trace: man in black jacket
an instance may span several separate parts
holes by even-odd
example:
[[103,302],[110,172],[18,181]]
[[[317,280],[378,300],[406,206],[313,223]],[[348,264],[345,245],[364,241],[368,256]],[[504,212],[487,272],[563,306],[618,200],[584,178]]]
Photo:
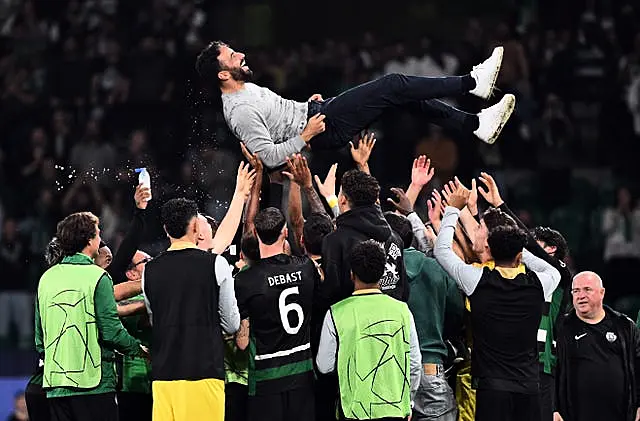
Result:
[[600,277],[595,272],[581,272],[574,277],[571,291],[575,310],[567,314],[558,325],[558,337],[557,341],[558,359],[556,378],[556,410],[553,421],[638,421],[640,417],[640,398],[637,383],[640,366],[640,336],[634,322],[624,315],[604,306],[603,302],[605,290]]
[[409,289],[402,255],[403,245],[402,240],[391,229],[386,221],[378,204],[377,205],[380,188],[377,180],[370,175],[358,170],[352,170],[345,173],[342,178],[338,202],[340,213],[336,220],[336,230],[325,237],[322,248],[323,264],[325,279],[323,286],[325,296],[331,305],[351,295],[354,287],[350,276],[349,255],[353,247],[362,241],[372,239],[383,245],[387,258],[385,272],[380,282],[382,292],[402,301],[408,301]]

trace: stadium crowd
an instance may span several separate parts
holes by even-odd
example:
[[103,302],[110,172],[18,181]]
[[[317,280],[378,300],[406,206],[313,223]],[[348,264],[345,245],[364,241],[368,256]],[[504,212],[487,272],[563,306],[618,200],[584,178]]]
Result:
[[[0,345],[32,349],[34,333],[42,364],[26,392],[36,407],[58,419],[114,419],[176,419],[214,413],[229,419],[399,419],[481,420],[542,419],[637,419],[636,375],[637,333],[626,317],[603,304],[604,299],[635,318],[639,305],[628,300],[640,287],[626,280],[640,261],[640,215],[631,182],[638,175],[632,152],[640,134],[640,32],[635,8],[580,10],[574,28],[558,29],[500,23],[489,29],[473,18],[460,39],[449,42],[427,37],[410,42],[380,42],[371,33],[354,42],[340,41],[247,51],[256,82],[286,96],[302,99],[319,90],[327,96],[384,74],[446,76],[465,72],[497,44],[506,46],[498,87],[518,99],[515,115],[494,147],[471,141],[406,115],[390,115],[373,128],[378,144],[370,134],[335,158],[339,166],[321,174],[304,156],[292,155],[280,182],[265,172],[259,157],[239,148],[194,70],[195,58],[210,33],[205,3],[153,0],[148,8],[113,0],[68,2],[61,8],[44,1],[6,2],[2,10],[0,131],[4,134],[0,151]],[[89,363],[98,352],[102,362],[75,376],[49,370],[55,362],[47,323],[38,304],[33,325],[34,294],[51,301],[61,273],[42,273],[61,262],[78,265],[95,274],[95,315],[73,323],[95,323],[93,348],[68,358]],[[398,366],[385,366],[378,346],[349,342],[355,335],[384,342]],[[188,272],[200,297],[171,286],[171,280]],[[368,373],[384,372],[384,386],[344,363],[357,357]],[[146,167],[153,176],[151,187],[139,185],[133,168]],[[467,96],[447,101],[478,112],[481,102]],[[176,343],[199,350],[197,358],[183,362]],[[364,326],[388,318],[401,330]],[[185,318],[177,330],[166,317],[177,312]],[[180,329],[205,318],[206,329]],[[575,387],[601,377],[605,385]],[[587,351],[575,351],[584,334]],[[353,389],[343,384],[361,375]],[[576,174],[577,166],[597,169]],[[264,278],[265,285],[252,285],[252,280]],[[118,406],[110,402],[117,389]],[[175,380],[192,380],[188,387]]]

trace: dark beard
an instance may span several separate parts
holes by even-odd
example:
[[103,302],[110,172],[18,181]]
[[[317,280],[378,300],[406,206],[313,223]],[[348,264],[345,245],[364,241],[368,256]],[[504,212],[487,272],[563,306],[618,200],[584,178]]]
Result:
[[253,73],[251,69],[245,70],[239,67],[239,68],[232,69],[228,69],[229,72],[232,78],[236,81],[240,81],[247,82],[251,80],[253,75]]

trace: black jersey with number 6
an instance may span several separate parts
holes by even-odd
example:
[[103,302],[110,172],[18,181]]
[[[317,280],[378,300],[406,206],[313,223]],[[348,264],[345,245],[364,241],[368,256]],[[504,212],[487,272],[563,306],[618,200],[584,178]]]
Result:
[[319,278],[315,265],[309,258],[281,254],[260,260],[247,269],[237,274],[235,284],[237,301],[242,319],[249,319],[250,326],[249,359],[249,396],[286,391],[310,386],[313,380],[313,369],[310,339],[310,323],[314,290]]

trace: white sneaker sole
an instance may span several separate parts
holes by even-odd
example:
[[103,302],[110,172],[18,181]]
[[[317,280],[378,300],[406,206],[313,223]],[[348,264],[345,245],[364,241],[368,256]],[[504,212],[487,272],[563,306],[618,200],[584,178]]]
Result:
[[494,49],[494,52],[497,52],[498,56],[498,64],[492,76],[492,79],[487,92],[475,92],[471,91],[472,94],[483,99],[487,99],[491,97],[493,93],[498,75],[499,75],[503,59],[504,51],[504,47],[500,46]]
[[492,135],[485,142],[488,144],[492,144],[496,141],[505,125],[509,119],[512,114],[515,107],[515,96],[511,94],[506,94],[503,100],[506,105],[504,112],[501,117],[499,122]]

